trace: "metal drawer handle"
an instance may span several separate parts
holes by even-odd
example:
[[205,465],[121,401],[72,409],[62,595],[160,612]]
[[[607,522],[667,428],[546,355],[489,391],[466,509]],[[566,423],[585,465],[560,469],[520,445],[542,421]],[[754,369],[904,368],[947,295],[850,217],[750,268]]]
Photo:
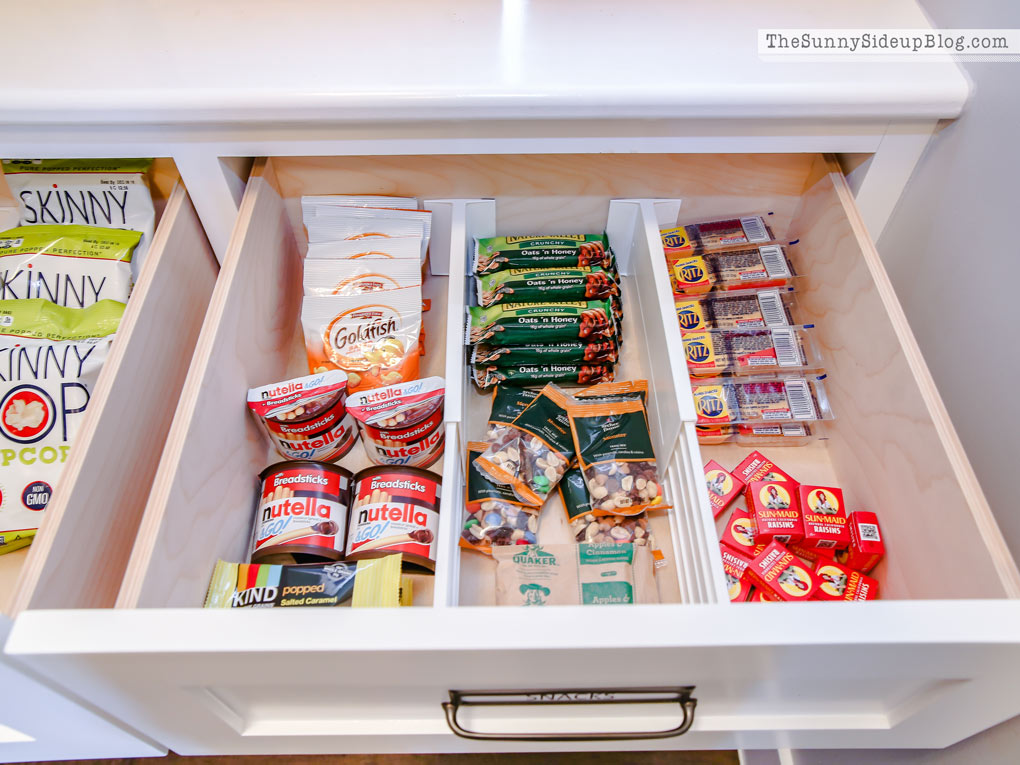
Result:
[[[476,740],[517,740],[554,742],[559,741],[595,741],[657,739],[679,736],[687,732],[693,723],[697,700],[691,696],[695,686],[682,687],[614,689],[595,690],[589,689],[540,690],[524,691],[520,690],[450,691],[450,700],[442,703],[447,722],[451,730],[460,737]],[[557,733],[489,733],[465,730],[456,719],[461,707],[544,705],[572,705],[629,704],[635,703],[678,703],[683,711],[683,718],[675,728],[655,731],[632,731]]]

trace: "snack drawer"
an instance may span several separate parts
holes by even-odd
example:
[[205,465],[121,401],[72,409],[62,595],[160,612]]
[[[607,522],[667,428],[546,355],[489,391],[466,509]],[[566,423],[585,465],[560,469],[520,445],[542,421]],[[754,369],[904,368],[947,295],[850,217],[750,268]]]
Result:
[[[1020,712],[1014,686],[1020,678],[1020,581],[943,409],[841,175],[829,159],[815,155],[564,155],[554,156],[276,158],[256,163],[114,611],[27,611],[14,629],[7,651],[180,754],[204,754],[706,748],[943,747]],[[304,362],[297,322],[304,232],[300,224],[300,196],[323,193],[416,195],[433,214],[424,371],[447,377],[446,456],[434,469],[444,476],[436,575],[415,580],[415,607],[398,609],[200,609],[214,561],[244,559],[256,491],[255,474],[274,458],[241,404],[246,389],[300,371]],[[658,605],[524,608],[494,608],[493,563],[456,545],[461,528],[464,444],[482,435],[489,400],[468,382],[461,328],[469,290],[467,250],[475,235],[605,228],[620,261],[626,318],[618,379],[649,380],[649,427],[672,511],[651,520],[667,562],[657,573]],[[891,531],[888,566],[877,573],[886,599],[870,603],[730,604],[701,468],[710,451],[697,444],[694,409],[658,232],[667,223],[763,212],[781,235],[801,238],[797,267],[804,272],[799,304],[831,328],[820,338],[831,373],[837,418],[827,441],[790,451],[788,469],[839,482],[855,501],[877,508]],[[547,506],[539,532],[561,533],[562,519]]]
[[[17,615],[34,608],[103,609],[114,605],[204,314],[219,270],[196,214],[171,162],[157,160],[150,178],[158,220],[150,247],[79,431],[34,542],[29,547],[0,556],[0,638],[4,639]],[[5,655],[0,663],[4,694],[0,706],[0,761],[160,755],[165,749],[65,690],[58,675],[43,680],[24,671],[19,662]]]

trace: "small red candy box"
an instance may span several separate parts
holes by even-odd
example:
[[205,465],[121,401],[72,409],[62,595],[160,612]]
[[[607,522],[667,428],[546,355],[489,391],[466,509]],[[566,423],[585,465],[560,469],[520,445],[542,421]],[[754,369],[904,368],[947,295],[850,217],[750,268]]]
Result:
[[799,503],[804,526],[804,538],[801,546],[808,548],[844,549],[850,545],[850,534],[842,492],[839,488],[810,485],[800,485],[798,491]]
[[752,481],[747,487],[746,496],[756,541],[766,544],[774,539],[783,543],[798,542],[804,537],[804,525],[801,516],[796,488],[784,482]]
[[719,464],[712,459],[706,464],[704,469],[709,498],[713,511],[713,517],[717,519],[726,508],[740,493],[744,487],[744,483],[727,471]]
[[842,564],[862,573],[868,573],[874,568],[884,555],[885,550],[877,517],[874,513],[866,511],[855,511],[849,515],[848,523],[850,530],[850,544],[846,551],[837,553],[836,559]]
[[802,561],[779,542],[773,541],[751,562],[746,571],[745,575],[765,599],[776,601],[804,601],[812,598],[819,586],[819,580]]
[[814,596],[814,600],[860,601],[878,599],[878,582],[874,579],[839,563],[833,560],[820,559],[816,565],[814,573],[819,580],[819,587]]

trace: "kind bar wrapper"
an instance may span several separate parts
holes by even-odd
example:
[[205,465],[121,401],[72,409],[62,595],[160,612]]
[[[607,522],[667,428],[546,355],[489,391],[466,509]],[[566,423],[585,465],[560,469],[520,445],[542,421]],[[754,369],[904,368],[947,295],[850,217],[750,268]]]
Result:
[[804,534],[804,525],[795,488],[783,482],[753,481],[747,485],[746,498],[754,529],[754,535],[757,542],[766,543],[775,540],[785,543],[802,541]]
[[471,354],[471,362],[476,365],[487,367],[516,367],[522,365],[549,364],[613,364],[618,360],[619,352],[617,343],[613,340],[604,340],[582,341],[578,340],[559,343],[542,343],[507,346],[491,346],[484,344],[474,345]]
[[537,302],[582,301],[607,298],[620,294],[619,286],[613,275],[600,267],[577,266],[577,267],[507,269],[477,277],[477,297],[480,305],[489,306],[504,302]]
[[409,260],[420,266],[421,236],[396,236],[392,237],[374,236],[365,238],[315,243],[309,243],[305,259],[306,269],[310,261],[325,259],[349,259],[370,261],[386,259]]
[[822,369],[821,358],[813,339],[810,327],[793,327],[746,329],[713,329],[682,331],[682,338],[688,370],[694,376],[712,376],[722,374],[757,374],[777,371]]
[[582,544],[568,545],[534,545],[493,548],[493,555],[497,562],[496,579],[496,604],[504,606],[647,604],[659,602],[654,578],[652,556],[648,547],[629,544]]
[[348,453],[358,436],[356,423],[346,410],[347,388],[347,375],[341,371],[334,370],[248,390],[247,405],[279,454],[290,460],[309,460],[329,462],[339,459]]
[[847,549],[836,554],[836,558],[840,563],[863,573],[869,573],[884,556],[885,549],[876,513],[865,511],[855,511],[849,515],[850,543]]
[[313,374],[339,368],[347,374],[349,392],[371,389],[417,379],[419,375],[419,335],[421,327],[421,288],[414,287],[360,295],[337,295],[325,297],[305,296],[302,305],[302,320],[309,371]]
[[814,600],[862,601],[878,599],[879,586],[876,580],[833,560],[822,559],[816,564],[814,572],[819,581],[819,586],[814,595]]
[[704,252],[748,244],[766,243],[773,240],[773,233],[763,216],[748,216],[742,218],[730,219],[699,223],[662,230],[661,235],[663,247],[667,257]]
[[675,306],[681,330],[720,329],[733,329],[788,326],[792,324],[793,288],[752,289],[727,292],[715,292],[699,296],[679,296],[675,298]]
[[599,266],[610,271],[615,266],[605,235],[535,235],[480,238],[476,240],[473,268],[475,274],[480,275],[510,269],[574,267],[586,267]]
[[819,579],[791,552],[781,542],[773,541],[757,556],[753,559],[746,571],[746,576],[765,599],[773,601],[805,601],[811,599],[819,587]]
[[70,224],[137,231],[141,234],[132,263],[136,280],[153,235],[155,220],[155,213],[147,176],[152,159],[67,159],[13,160],[3,160],[3,175],[19,203],[22,225]]
[[810,485],[799,485],[798,495],[804,526],[804,537],[802,543],[804,547],[831,549],[844,549],[850,545],[850,534],[842,492],[839,488]]
[[217,562],[208,590],[204,607],[209,608],[331,607],[341,606],[362,607],[394,607],[411,604],[410,589],[403,593],[401,583],[401,558],[400,554],[377,559],[323,564],[282,565]]
[[40,225],[19,227],[0,233],[0,300],[41,298],[65,307],[85,308],[105,299],[127,302],[132,286],[131,261],[141,236],[140,232],[78,225]]
[[466,471],[466,499],[464,520],[459,542],[460,546],[490,554],[493,547],[536,543],[539,507],[526,505],[518,500],[509,486],[497,484],[472,465],[473,461],[485,451],[487,444],[480,442],[472,442],[468,444]]
[[818,377],[810,379],[802,376],[774,376],[735,381],[731,379],[706,379],[691,386],[699,425],[752,424],[788,421],[814,421],[833,418],[824,389]]
[[567,364],[524,364],[513,366],[486,366],[475,364],[472,369],[473,380],[477,386],[483,389],[505,384],[522,386],[555,383],[567,385],[590,385],[594,383],[613,381],[614,375],[613,365],[601,364]]
[[467,309],[466,344],[485,343],[491,346],[529,344],[552,342],[597,340],[617,337],[617,328],[609,301],[553,303],[505,303],[487,308],[472,306]]
[[749,558],[753,558],[756,553],[756,549],[763,546],[756,545],[752,520],[749,513],[741,507],[735,507],[720,538],[721,543]]
[[721,544],[720,548],[724,573],[730,602],[745,602],[750,595],[751,585],[745,574],[751,562],[749,558]]
[[11,552],[33,536],[58,481],[125,307],[120,301],[104,300],[84,309],[62,307],[41,299],[0,301],[0,457],[0,534],[3,538],[0,553]]
[[755,481],[786,482],[795,488],[798,482],[766,456],[757,451],[753,451],[731,472],[746,484]]
[[574,458],[575,452],[566,410],[567,400],[562,390],[551,384],[546,386],[524,411],[513,421],[512,428],[518,435],[517,445],[501,449],[496,445],[490,444],[487,450],[474,464],[496,482],[510,485],[518,497],[527,504],[540,506],[555,487]]
[[649,509],[665,509],[662,484],[658,476],[644,405],[638,400],[607,402],[581,400],[566,407],[570,426],[577,449],[578,462],[586,481],[596,515],[637,515]]
[[743,491],[744,485],[742,481],[727,471],[717,462],[710,460],[704,467],[705,477],[710,503],[713,509],[713,517],[718,518],[734,499]]
[[304,267],[304,294],[317,296],[340,295],[350,296],[395,289],[421,287],[422,277],[418,259],[370,258],[354,259],[336,259],[306,260]]

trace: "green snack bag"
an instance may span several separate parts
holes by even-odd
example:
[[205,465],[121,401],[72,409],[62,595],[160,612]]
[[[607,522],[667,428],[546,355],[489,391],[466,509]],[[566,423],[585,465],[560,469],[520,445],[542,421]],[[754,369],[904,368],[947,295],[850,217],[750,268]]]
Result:
[[473,365],[473,380],[482,389],[502,384],[519,385],[545,384],[552,382],[570,385],[584,385],[612,381],[614,373],[612,365],[594,364],[525,364],[513,366],[497,366]]
[[589,341],[574,341],[546,344],[528,344],[505,346],[476,345],[472,350],[471,363],[487,366],[517,366],[523,364],[562,363],[593,363],[614,364],[618,359],[618,346],[613,339]]
[[489,306],[504,302],[534,302],[579,301],[608,298],[619,294],[619,286],[616,279],[606,270],[600,267],[577,266],[573,267],[508,269],[476,277],[478,303],[483,306]]
[[514,268],[543,268],[598,265],[605,269],[613,269],[614,260],[605,235],[582,235],[514,236],[481,238],[476,240],[473,268],[475,274],[479,275]]
[[491,346],[530,344],[610,338],[615,338],[617,331],[610,301],[589,301],[585,302],[540,303],[507,303],[486,308],[475,306],[467,308],[466,344],[486,343]]

